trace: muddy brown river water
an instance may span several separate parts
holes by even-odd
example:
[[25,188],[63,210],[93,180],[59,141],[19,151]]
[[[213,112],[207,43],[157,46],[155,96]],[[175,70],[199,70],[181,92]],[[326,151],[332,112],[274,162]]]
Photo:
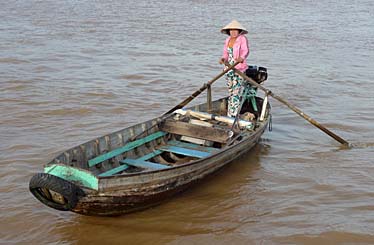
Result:
[[[0,244],[374,244],[374,7],[372,1],[323,0],[319,1],[221,1],[188,0],[176,1],[113,0],[109,1],[1,0],[0,14]],[[28,183],[32,175],[41,171],[44,164],[61,151],[94,138],[162,114],[180,102],[220,72],[222,68],[218,63],[225,37],[218,30],[236,17],[248,29],[251,48],[249,63],[268,67],[269,78],[265,86],[292,103],[337,134],[352,143],[355,147],[347,149],[275,100],[272,99],[273,131],[264,134],[260,143],[250,152],[193,188],[154,208],[120,217],[110,218],[87,217],[48,208],[35,199],[28,190]],[[213,93],[215,98],[226,96],[225,80],[215,82]],[[204,101],[204,96],[193,103]]]

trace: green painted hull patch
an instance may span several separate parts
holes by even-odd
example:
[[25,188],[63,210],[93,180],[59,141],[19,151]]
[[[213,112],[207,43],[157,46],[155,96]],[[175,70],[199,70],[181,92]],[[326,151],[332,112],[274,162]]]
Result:
[[98,179],[92,173],[85,170],[59,164],[54,164],[52,165],[45,166],[44,171],[46,173],[59,177],[68,181],[75,182],[80,183],[78,184],[91,189],[98,190]]

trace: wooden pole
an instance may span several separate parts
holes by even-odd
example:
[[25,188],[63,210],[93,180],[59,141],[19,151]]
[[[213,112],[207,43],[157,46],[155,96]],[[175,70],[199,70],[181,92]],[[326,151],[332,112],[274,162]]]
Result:
[[212,113],[212,92],[211,85],[208,85],[207,88],[207,111],[208,113]]
[[239,75],[246,80],[253,86],[258,88],[264,91],[266,95],[269,95],[276,99],[288,107],[299,115],[318,128],[336,140],[340,143],[344,145],[349,146],[349,143],[345,140],[329,130],[325,127],[300,110],[300,109],[295,106],[294,106],[287,101],[281,97],[276,95],[272,92],[256,82],[240,71],[234,68],[233,70]]
[[206,88],[212,84],[221,77],[229,71],[233,69],[240,62],[236,62],[232,65],[229,65],[228,67],[215,77],[207,83],[204,84],[200,89],[196,91],[190,96],[180,103],[174,107],[164,114],[165,115],[171,113],[176,110],[179,109],[183,108],[185,106],[191,101],[204,91]]
[[264,98],[261,112],[260,119],[258,120],[263,121],[264,121],[266,111],[268,100],[268,95],[266,94]]

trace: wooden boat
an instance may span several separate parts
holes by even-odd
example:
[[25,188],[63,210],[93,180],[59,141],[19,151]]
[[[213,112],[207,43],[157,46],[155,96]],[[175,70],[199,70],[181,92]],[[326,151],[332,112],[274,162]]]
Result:
[[64,211],[70,211],[86,215],[109,216],[119,215],[143,209],[157,204],[171,196],[184,190],[251,149],[259,140],[269,122],[270,114],[270,105],[265,100],[256,96],[257,113],[250,103],[242,107],[241,113],[251,112],[256,114],[256,118],[252,120],[236,119],[226,117],[227,111],[227,98],[211,101],[186,109],[182,109],[95,139],[65,151],[44,166],[44,172],[34,175],[30,181],[29,187],[32,194],[40,201],[50,207]]

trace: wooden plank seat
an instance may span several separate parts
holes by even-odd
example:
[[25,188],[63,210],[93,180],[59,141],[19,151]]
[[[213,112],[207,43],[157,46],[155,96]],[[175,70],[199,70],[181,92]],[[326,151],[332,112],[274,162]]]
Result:
[[208,152],[201,151],[185,148],[174,146],[167,145],[157,148],[160,150],[171,152],[187,156],[199,158],[203,158],[207,157],[212,154]]
[[156,170],[160,169],[169,168],[170,166],[165,165],[158,163],[154,163],[146,160],[148,160],[152,158],[163,153],[164,151],[176,153],[182,155],[198,158],[203,158],[208,156],[220,150],[218,149],[199,145],[175,140],[166,142],[169,144],[158,147],[159,148],[155,150],[147,154],[136,159],[131,159],[127,158],[120,161],[121,165],[115,168],[109,170],[98,175],[101,177],[111,176],[119,173],[126,170],[131,166],[139,167],[143,168]]
[[112,158],[119,155],[131,150],[146,143],[161,137],[167,134],[166,132],[159,131],[140,139],[130,142],[123,146],[114,150],[101,155],[94,158],[88,161],[88,166],[91,167],[96,165],[104,161]]
[[225,143],[232,137],[233,133],[232,131],[218,128],[206,127],[207,126],[196,125],[180,121],[170,120],[166,120],[160,125],[160,129],[165,132],[173,133],[174,134],[186,136],[207,140],[221,143]]
[[98,176],[103,177],[107,176],[111,176],[123,171],[129,168],[129,165],[125,164],[124,164],[122,165],[121,165],[115,168],[109,170],[98,175]]
[[122,163],[133,166],[147,169],[158,170],[163,169],[170,168],[170,166],[158,163],[155,163],[143,160],[136,159],[132,159],[126,158],[126,159],[119,161]]
[[158,163],[155,163],[139,159],[133,159],[127,158],[120,161],[120,163],[124,164],[117,167],[107,171],[100,174],[99,175],[100,177],[111,176],[123,171],[127,169],[131,166],[133,166],[148,169],[157,170],[169,168],[171,167],[169,166]]
[[[179,109],[175,111],[175,113],[183,115],[187,115],[195,117],[201,119],[206,119],[213,120],[226,123],[230,125],[231,125],[235,122],[235,118],[219,115],[210,114],[205,112],[200,111],[196,111],[187,109]],[[253,122],[244,120],[242,119],[240,119],[237,121],[241,128],[242,127],[253,128],[254,125]]]
[[[123,164],[115,168],[109,170],[98,175],[98,176],[102,177],[114,175],[120,172],[124,171],[129,168],[130,165],[132,165],[133,164],[128,164],[125,160],[122,160],[119,162]],[[146,161],[162,153],[164,151],[156,150],[152,152],[141,157],[136,159],[131,159],[133,160]]]
[[161,154],[163,151],[159,150],[154,150],[154,151],[139,158],[137,159],[140,160],[146,161],[156,156]]
[[211,153],[219,152],[217,151],[221,150],[213,147],[204,146],[192,143],[185,142],[174,140],[170,140],[172,141],[168,141],[168,145],[182,147],[192,149],[194,149]]

